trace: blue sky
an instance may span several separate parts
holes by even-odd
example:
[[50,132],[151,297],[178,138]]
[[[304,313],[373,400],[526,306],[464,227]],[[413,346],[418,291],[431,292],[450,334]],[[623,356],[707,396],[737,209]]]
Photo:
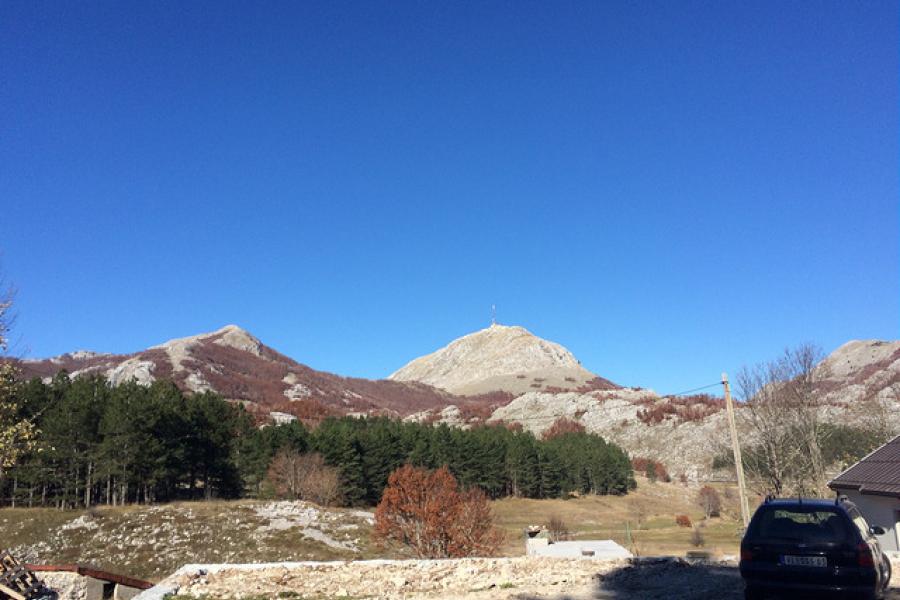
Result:
[[487,323],[494,303],[501,323],[520,324],[571,349],[587,368],[618,382],[672,392],[716,381],[720,372],[776,356],[784,347],[812,340],[828,351],[853,338],[897,338],[900,313],[898,223],[898,5],[893,2],[559,2],[4,2],[0,6],[0,245],[4,275],[18,287],[18,346],[34,358],[82,348],[121,353],[235,322],[302,363],[341,374],[376,377]]

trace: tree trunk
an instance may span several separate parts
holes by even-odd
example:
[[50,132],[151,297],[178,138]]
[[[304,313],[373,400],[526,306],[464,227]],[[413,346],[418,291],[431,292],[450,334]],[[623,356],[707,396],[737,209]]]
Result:
[[92,488],[92,479],[93,463],[92,461],[88,463],[88,468],[86,478],[85,491],[84,498],[85,508],[90,508],[92,500],[91,496]]

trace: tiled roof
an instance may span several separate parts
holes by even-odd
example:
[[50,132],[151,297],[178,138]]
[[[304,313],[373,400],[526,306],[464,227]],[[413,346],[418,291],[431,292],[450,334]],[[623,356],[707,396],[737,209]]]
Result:
[[900,497],[900,435],[873,452],[848,469],[829,483],[829,487],[836,490],[857,490],[861,493],[867,494],[895,496]]

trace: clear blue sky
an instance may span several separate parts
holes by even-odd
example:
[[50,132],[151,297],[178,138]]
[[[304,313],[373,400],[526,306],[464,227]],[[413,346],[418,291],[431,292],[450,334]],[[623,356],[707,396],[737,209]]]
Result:
[[899,338],[900,280],[898,237],[898,6],[896,2],[183,2],[43,2],[6,0],[0,4],[0,246],[4,275],[19,287],[17,337],[32,358],[78,349],[124,352],[236,322],[278,350],[316,368],[365,377],[383,377],[409,360],[489,323],[492,302],[502,323],[520,325],[570,348],[586,367],[617,382],[671,392],[716,381],[719,373],[775,356],[786,346],[813,340],[828,352],[851,338]]

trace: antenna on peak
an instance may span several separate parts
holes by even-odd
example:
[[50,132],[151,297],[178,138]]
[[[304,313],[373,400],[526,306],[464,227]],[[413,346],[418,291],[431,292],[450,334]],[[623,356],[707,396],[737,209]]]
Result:
[[492,326],[496,325],[496,305],[492,303],[492,309],[491,324]]

